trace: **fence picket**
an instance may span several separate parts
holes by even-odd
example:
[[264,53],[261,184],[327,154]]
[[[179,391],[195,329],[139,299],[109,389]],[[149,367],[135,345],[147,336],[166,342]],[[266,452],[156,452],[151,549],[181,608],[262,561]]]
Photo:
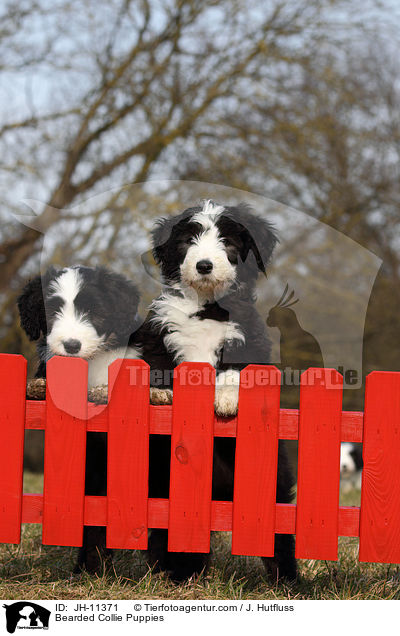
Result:
[[[273,366],[265,367],[250,365],[241,372],[235,466],[235,480],[233,510],[232,553],[253,556],[273,556],[274,552],[276,497],[278,434],[280,407],[280,371]],[[259,374],[259,382],[253,382]]]
[[215,370],[207,363],[183,363],[175,369],[174,381],[173,418],[171,441],[170,493],[168,547],[169,551],[196,552],[209,552],[210,546],[212,473],[215,375]]
[[19,543],[21,532],[22,499],[23,479],[23,458],[25,423],[26,361],[22,356],[3,354],[0,361],[0,400],[1,404],[0,425],[0,542],[7,543]]
[[359,560],[390,563],[400,563],[400,389],[400,373],[375,371],[367,376],[366,381],[363,458],[364,462],[361,503]]
[[43,544],[74,546],[82,546],[84,511],[85,470],[88,365],[85,360],[74,358],[53,357],[47,364],[46,421],[45,439],[43,532],[42,537]]
[[340,475],[340,447],[342,396],[342,377],[335,369],[316,369],[312,368],[302,374],[301,380],[300,403],[297,501],[296,530],[296,558],[336,560],[338,547],[339,493]]
[[111,396],[108,407],[108,433],[107,544],[110,548],[147,549],[148,522],[147,518],[149,446],[149,367],[143,360],[116,360],[109,368],[109,384]]

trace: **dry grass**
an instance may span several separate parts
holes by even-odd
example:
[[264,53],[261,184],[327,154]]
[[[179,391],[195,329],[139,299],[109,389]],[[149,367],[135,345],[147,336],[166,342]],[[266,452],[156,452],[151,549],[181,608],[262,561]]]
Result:
[[[300,578],[296,584],[289,585],[267,582],[261,562],[258,558],[242,557],[232,557],[229,552],[229,533],[214,533],[212,543],[213,555],[210,569],[206,575],[180,586],[174,585],[163,575],[153,573],[148,567],[143,554],[139,552],[116,551],[114,559],[114,570],[101,576],[71,575],[76,556],[76,549],[46,546],[41,546],[41,526],[31,524],[24,525],[21,545],[0,545],[0,599],[179,599],[183,600],[202,599],[400,599],[400,579],[398,567],[378,564],[362,564],[357,561],[358,543],[357,539],[339,538],[339,562],[309,561],[299,561]],[[40,492],[40,478],[27,474],[25,481],[25,491]],[[341,497],[341,503],[349,505],[358,503],[359,495],[357,491]]]

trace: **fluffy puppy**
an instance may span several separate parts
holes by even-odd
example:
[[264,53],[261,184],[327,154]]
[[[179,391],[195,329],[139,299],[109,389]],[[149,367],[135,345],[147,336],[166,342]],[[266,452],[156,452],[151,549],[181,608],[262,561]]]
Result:
[[[124,277],[101,267],[92,268],[77,266],[61,269],[51,268],[42,276],[37,276],[26,284],[18,300],[21,325],[31,340],[38,340],[39,365],[35,376],[39,379],[39,389],[45,390],[46,364],[52,356],[59,355],[85,358],[88,362],[88,385],[91,390],[101,385],[107,390],[108,376],[108,365],[117,359],[125,357],[134,358],[140,357],[140,350],[127,344],[130,336],[138,328],[139,320],[137,313],[139,294],[135,285]],[[105,433],[87,433],[85,495],[106,495],[107,442]],[[103,558],[107,556],[105,527],[84,527],[83,547],[80,549],[76,571],[85,568],[90,572],[100,571]]]
[[129,337],[137,328],[139,324],[138,312],[139,294],[135,285],[124,277],[103,267],[94,268],[79,266],[60,269],[50,267],[43,276],[38,276],[27,283],[18,299],[18,305],[22,327],[30,339],[38,341],[39,366],[35,377],[46,377],[46,363],[52,356],[57,355],[82,358],[88,360],[88,388],[108,384],[107,374],[108,364],[119,358],[128,357],[137,358],[141,353],[133,346],[127,348]]
[[[236,207],[218,205],[209,200],[202,205],[188,209],[179,215],[159,220],[152,234],[154,258],[159,265],[166,287],[162,294],[151,304],[149,314],[141,329],[139,340],[143,357],[150,365],[152,384],[164,390],[172,390],[173,368],[183,361],[208,362],[217,369],[215,408],[218,414],[228,416],[237,413],[240,371],[249,363],[267,364],[270,358],[270,344],[264,324],[255,307],[255,284],[260,273],[265,274],[277,239],[272,227],[268,222],[254,214],[248,206],[241,204]],[[149,543],[149,558],[159,569],[168,570],[174,580],[183,580],[206,567],[208,555],[167,553],[167,532],[163,530],[152,530]],[[217,438],[214,445],[213,500],[232,500],[235,447],[235,439]],[[149,497],[169,497],[170,439],[162,436],[153,436],[150,445],[150,464]],[[290,535],[277,535],[274,560],[264,559],[266,566],[279,576],[295,579],[296,573],[293,539]],[[293,483],[284,446],[279,443],[277,501],[284,504],[290,502]]]

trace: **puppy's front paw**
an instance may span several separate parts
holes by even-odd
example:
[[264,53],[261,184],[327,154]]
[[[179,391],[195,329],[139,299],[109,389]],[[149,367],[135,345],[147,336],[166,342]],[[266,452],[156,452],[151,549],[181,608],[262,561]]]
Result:
[[92,388],[88,390],[88,401],[97,404],[95,405],[108,404],[108,385],[99,385]]
[[27,386],[26,395],[27,399],[36,400],[46,400],[46,378],[35,378],[28,381]]
[[217,386],[215,396],[215,411],[217,415],[224,416],[232,416],[237,414],[238,409],[238,405],[239,387],[234,385],[218,387]]
[[172,398],[173,394],[171,389],[161,389],[154,387],[150,387],[150,403],[153,405],[168,405],[172,404]]

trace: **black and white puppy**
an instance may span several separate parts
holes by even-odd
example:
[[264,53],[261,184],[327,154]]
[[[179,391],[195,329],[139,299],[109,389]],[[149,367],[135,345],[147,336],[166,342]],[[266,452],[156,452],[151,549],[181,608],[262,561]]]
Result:
[[[270,359],[270,342],[267,336],[264,321],[255,308],[255,286],[259,274],[265,272],[277,240],[272,227],[268,222],[254,214],[248,206],[241,204],[236,207],[218,205],[209,200],[202,205],[188,209],[179,215],[159,220],[152,234],[154,258],[160,267],[166,288],[160,296],[151,304],[149,314],[141,329],[140,343],[143,357],[150,365],[152,384],[164,389],[172,389],[172,370],[182,361],[208,362],[217,369],[215,408],[218,414],[228,416],[237,413],[240,370],[250,363],[267,364]],[[172,578],[181,580],[204,569],[208,555],[167,553],[167,531],[153,529],[149,544],[149,557],[159,568],[170,571]],[[233,439],[217,438],[214,447],[213,500],[232,500],[235,447]],[[170,453],[169,439],[154,435],[151,440],[149,497],[168,497],[168,484]],[[274,568],[278,575],[293,579],[296,575],[296,563],[294,557],[293,538],[288,535],[277,535],[274,563],[266,559],[266,565]],[[279,449],[277,502],[290,503],[293,482],[284,446],[280,442]]]
[[340,463],[341,488],[343,492],[350,492],[353,488],[357,489],[361,489],[361,483],[363,463],[362,452],[362,444],[357,444],[345,442],[341,444]]
[[[88,389],[108,384],[108,365],[117,359],[125,357],[134,358],[140,357],[140,350],[128,344],[130,335],[135,332],[139,324],[138,311],[139,294],[135,285],[124,277],[105,268],[76,266],[62,269],[49,268],[43,276],[37,276],[26,284],[18,300],[21,325],[31,340],[38,340],[39,364],[35,378],[46,378],[46,364],[53,355],[80,357],[88,360]],[[90,495],[106,495],[107,442],[105,433],[87,433],[85,494]],[[80,551],[76,570],[85,568],[90,572],[100,571],[102,559],[107,556],[105,527],[84,527],[83,546]]]
[[46,377],[46,364],[53,355],[80,357],[88,361],[88,388],[108,384],[107,372],[109,366],[114,360],[125,357],[138,358],[141,353],[133,346],[127,347],[129,338],[139,325],[138,309],[139,293],[135,285],[124,277],[103,267],[94,268],[78,266],[61,269],[49,268],[43,276],[37,276],[26,284],[18,300],[21,325],[31,340],[38,340],[39,366],[36,377]]
[[[154,369],[171,369],[182,361],[208,362],[217,368],[217,382],[215,407],[218,414],[226,416],[236,414],[237,408],[240,370],[250,363],[266,364],[270,356],[270,343],[267,337],[264,324],[255,307],[255,283],[260,272],[264,273],[277,240],[271,226],[264,220],[253,214],[247,206],[224,207],[207,200],[203,206],[188,209],[178,216],[160,220],[153,232],[153,254],[161,269],[166,289],[150,306],[150,313],[146,322],[149,327],[142,342],[144,357]],[[171,387],[167,372],[158,376],[164,387]]]

